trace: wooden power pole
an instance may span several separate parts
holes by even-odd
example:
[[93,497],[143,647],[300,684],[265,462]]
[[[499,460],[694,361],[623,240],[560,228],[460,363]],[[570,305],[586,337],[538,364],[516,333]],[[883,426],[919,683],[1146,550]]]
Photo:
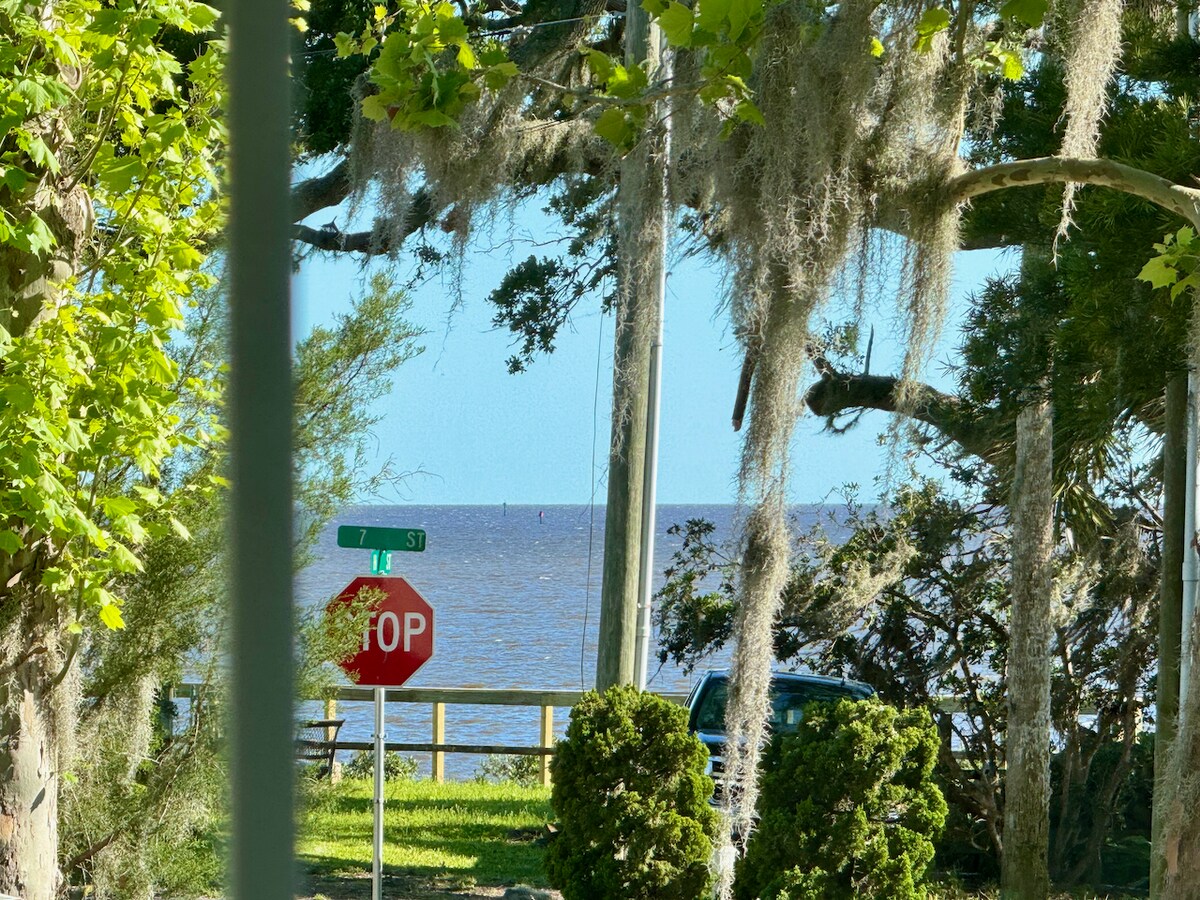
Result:
[[[666,211],[666,131],[661,121],[651,120],[638,143],[622,161],[618,192],[618,261],[619,285],[614,357],[614,384],[596,685],[598,690],[635,681],[635,647],[646,455],[651,346],[656,333],[663,283]],[[661,65],[661,35],[637,0],[627,6],[625,29],[626,66],[647,62],[652,80]]]

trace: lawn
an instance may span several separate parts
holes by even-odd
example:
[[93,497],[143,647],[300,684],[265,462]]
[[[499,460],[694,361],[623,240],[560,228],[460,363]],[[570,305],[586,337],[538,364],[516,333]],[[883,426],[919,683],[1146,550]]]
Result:
[[[459,892],[478,897],[499,895],[497,888],[519,884],[545,888],[546,880],[541,868],[542,848],[539,840],[552,816],[547,788],[469,782],[436,784],[430,781],[395,780],[387,784],[384,826],[384,865],[386,896],[411,898],[440,897]],[[341,900],[370,896],[372,821],[371,782],[348,778],[337,785],[310,783],[303,793],[297,849],[307,877],[306,893]]]
[[[523,885],[544,889],[548,886],[541,867],[543,850],[541,839],[552,816],[547,788],[471,782],[437,783],[399,779],[388,783],[386,790],[384,864],[384,895],[391,900],[480,900],[500,897],[508,886]],[[370,780],[346,779],[334,786],[324,782],[307,782],[302,793],[297,853],[305,870],[305,897],[335,900],[369,900],[371,893],[372,798]],[[932,887],[930,900],[994,900],[997,892],[958,890],[943,883]],[[1055,894],[1056,898],[1115,898],[1129,895],[1081,891],[1070,894]]]

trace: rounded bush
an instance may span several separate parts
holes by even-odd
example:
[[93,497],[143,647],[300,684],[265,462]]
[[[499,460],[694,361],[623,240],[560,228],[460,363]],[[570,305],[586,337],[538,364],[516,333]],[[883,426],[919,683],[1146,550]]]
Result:
[[759,805],[760,820],[737,870],[734,895],[740,900],[832,900],[836,898],[883,897],[906,900],[927,896],[920,884],[934,855],[934,841],[944,823],[948,808],[932,776],[939,744],[935,726],[926,710],[899,711],[876,700],[842,702],[810,704],[797,732],[776,737],[765,756]]
[[[417,761],[410,757],[406,757],[395,751],[384,751],[384,773],[385,781],[404,780],[412,780],[416,778],[418,767]],[[350,761],[343,766],[342,773],[344,777],[356,779],[374,779],[374,750],[360,750],[355,752]]]
[[708,865],[718,816],[708,803],[713,782],[704,774],[708,756],[703,744],[687,730],[687,710],[653,695],[627,686],[586,694],[572,711],[566,737],[558,743],[552,766],[552,804],[559,821],[559,833],[547,848],[546,866],[550,881],[569,900],[604,898],[675,900],[695,900],[705,894],[710,878]]

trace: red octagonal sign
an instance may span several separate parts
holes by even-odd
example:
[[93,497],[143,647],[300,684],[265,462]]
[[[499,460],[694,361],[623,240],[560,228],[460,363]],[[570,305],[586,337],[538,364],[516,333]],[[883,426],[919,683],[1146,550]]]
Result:
[[340,603],[349,603],[365,588],[376,588],[386,595],[378,604],[362,637],[361,648],[357,654],[341,662],[341,666],[356,685],[395,687],[403,685],[433,654],[434,611],[425,599],[403,577],[362,576],[354,579],[329,605],[329,609]]

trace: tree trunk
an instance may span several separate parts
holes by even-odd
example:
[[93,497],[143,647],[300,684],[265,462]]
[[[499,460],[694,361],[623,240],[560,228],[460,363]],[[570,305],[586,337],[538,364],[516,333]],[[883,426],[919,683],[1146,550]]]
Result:
[[[633,684],[635,670],[634,655],[636,631],[651,348],[658,312],[658,294],[662,279],[665,209],[664,168],[666,164],[665,132],[661,125],[649,124],[638,145],[622,160],[618,193],[619,236],[618,241],[619,292],[614,355],[614,380],[596,688],[602,690],[616,684]],[[651,30],[646,12],[636,2],[629,7],[626,19],[626,64],[647,60],[652,74],[658,67],[658,29]]]
[[1155,777],[1152,825],[1150,896],[1155,899],[1162,895],[1166,863],[1162,845],[1162,834],[1167,808],[1166,777],[1170,750],[1176,735],[1179,706],[1179,683],[1182,618],[1182,567],[1185,544],[1184,515],[1186,480],[1186,433],[1188,417],[1187,374],[1180,371],[1171,377],[1166,386],[1164,446],[1163,451],[1163,539],[1161,560],[1157,683],[1156,690],[1154,768]]
[[1018,416],[1016,438],[1016,466],[1010,506],[1012,535],[1012,600],[1009,651],[1006,670],[1007,708],[1004,846],[1001,874],[1001,897],[1016,900],[1039,900],[1049,895],[1048,846],[1051,632],[1053,521],[1053,471],[1052,410],[1048,399],[1034,400]]
[[[17,519],[0,522],[24,534],[25,546],[13,553],[0,553],[0,892],[27,900],[50,900],[57,895],[61,880],[58,865],[58,780],[73,732],[64,714],[71,715],[78,701],[77,669],[62,650],[59,597],[39,585],[43,571],[55,561],[56,548]],[[53,233],[56,245],[42,257],[7,246],[0,248],[0,319],[13,337],[22,338],[64,301],[60,285],[76,273],[84,244],[90,238],[94,223],[91,197],[81,184],[64,193],[58,186],[40,188],[31,205]],[[70,135],[62,121],[49,119],[41,136],[54,148],[69,142]],[[47,5],[44,16],[48,30],[55,28]]]
[[[1166,801],[1162,829],[1162,842],[1165,870],[1160,896],[1165,900],[1200,900],[1200,812],[1200,740],[1200,670],[1195,649],[1200,643],[1200,638],[1193,622],[1192,637],[1192,660],[1186,701],[1181,711],[1178,730],[1169,757],[1169,764],[1160,795]],[[1188,552],[1196,552],[1194,546],[1188,548]]]
[[56,699],[61,703],[64,698],[50,696],[53,690],[63,691],[64,685],[52,686],[48,665],[58,661],[58,656],[45,648],[45,642],[16,641],[19,655],[10,650],[4,662],[4,674],[0,682],[0,872],[0,893],[28,900],[53,900],[59,888],[58,849],[59,726]]

